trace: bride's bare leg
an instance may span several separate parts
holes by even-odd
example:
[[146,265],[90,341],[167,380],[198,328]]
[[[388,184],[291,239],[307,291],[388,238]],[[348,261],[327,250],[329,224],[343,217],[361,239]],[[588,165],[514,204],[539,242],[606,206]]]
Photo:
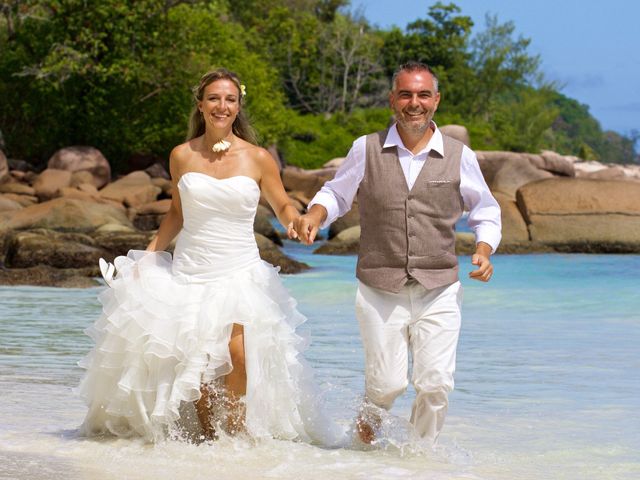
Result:
[[229,414],[227,418],[227,431],[232,434],[244,431],[245,423],[245,408],[240,398],[246,394],[246,387],[247,381],[245,365],[244,334],[243,326],[238,324],[234,324],[229,344],[229,348],[233,369],[225,378],[225,383],[227,398],[226,404]]
[[195,403],[198,419],[202,428],[205,440],[214,440],[217,438],[213,424],[211,410],[212,403],[214,395],[213,389],[210,384],[201,384],[200,389],[201,396]]

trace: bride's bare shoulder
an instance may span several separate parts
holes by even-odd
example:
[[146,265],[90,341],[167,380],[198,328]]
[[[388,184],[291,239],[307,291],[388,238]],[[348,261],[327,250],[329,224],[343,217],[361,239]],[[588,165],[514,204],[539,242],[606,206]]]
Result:
[[170,159],[177,162],[185,161],[189,159],[198,149],[200,142],[200,137],[198,137],[187,141],[174,147],[170,155]]

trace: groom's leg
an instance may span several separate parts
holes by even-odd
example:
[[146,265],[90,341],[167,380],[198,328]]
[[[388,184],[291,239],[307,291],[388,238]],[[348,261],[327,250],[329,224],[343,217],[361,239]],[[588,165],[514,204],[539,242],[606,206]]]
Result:
[[420,284],[412,287],[411,295],[414,307],[414,319],[409,328],[409,342],[411,347],[413,362],[412,382],[417,392],[412,411],[411,422],[420,436],[435,442],[443,426],[448,406],[448,393],[453,390],[457,346],[461,322],[460,310],[462,299],[462,288],[459,282],[448,286],[426,291]]
[[356,297],[356,316],[359,323],[365,357],[365,391],[366,401],[385,409],[390,409],[395,399],[405,391],[408,384],[408,337],[407,326],[410,319],[410,302],[407,286],[396,294],[369,287],[360,282]]

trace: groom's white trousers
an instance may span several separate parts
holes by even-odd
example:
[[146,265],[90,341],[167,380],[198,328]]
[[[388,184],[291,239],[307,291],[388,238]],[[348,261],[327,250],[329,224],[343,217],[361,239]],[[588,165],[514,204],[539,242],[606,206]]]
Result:
[[356,314],[360,327],[365,356],[365,400],[385,409],[390,409],[395,399],[405,391],[408,385],[408,358],[411,353],[413,364],[411,378],[416,394],[411,416],[411,422],[420,436],[435,442],[442,428],[448,406],[448,393],[453,390],[456,352],[461,322],[462,287],[459,281],[444,287],[428,290],[412,279],[397,294],[370,287],[360,282],[356,297]]

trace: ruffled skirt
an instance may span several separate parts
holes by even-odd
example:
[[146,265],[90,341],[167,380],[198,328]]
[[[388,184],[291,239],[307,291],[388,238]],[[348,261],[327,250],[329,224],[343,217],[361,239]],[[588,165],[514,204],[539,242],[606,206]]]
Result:
[[247,389],[245,399],[247,432],[254,438],[267,437],[305,441],[328,445],[338,445],[343,435],[342,429],[324,415],[311,370],[300,354],[308,342],[294,331],[305,319],[296,309],[296,304],[282,284],[274,267],[260,260],[252,265],[213,281],[192,284],[187,277],[172,273],[172,256],[165,252],[130,251],[128,256],[115,259],[117,275],[99,297],[103,310],[101,317],[86,332],[95,342],[95,347],[79,364],[87,371],[77,390],[90,408],[81,427],[81,433],[88,436],[106,434],[121,436],[141,436],[150,441],[156,441],[166,436],[172,425],[179,420],[182,405],[199,400],[201,384],[215,381],[233,370],[228,345],[234,323],[243,325],[244,331]]

